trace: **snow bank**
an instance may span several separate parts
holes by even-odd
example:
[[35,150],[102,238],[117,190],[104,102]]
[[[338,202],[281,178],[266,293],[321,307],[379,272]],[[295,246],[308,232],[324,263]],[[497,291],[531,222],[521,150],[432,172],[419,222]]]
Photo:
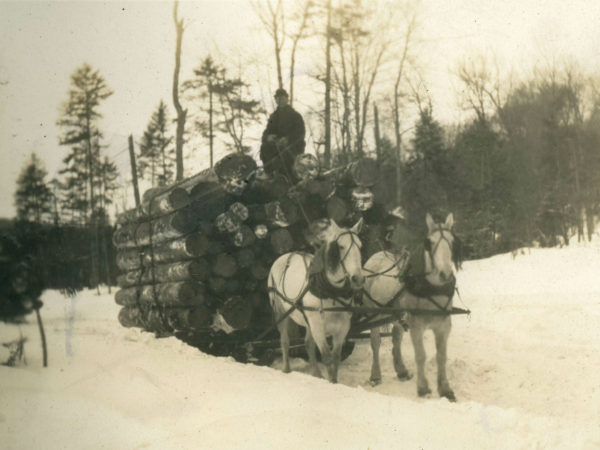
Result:
[[[35,321],[20,328],[29,339],[25,347],[28,365],[17,368],[0,367],[0,435],[3,448],[131,449],[136,448],[280,448],[284,447],[372,449],[381,448],[499,448],[600,448],[600,351],[600,281],[596,275],[600,264],[600,252],[595,248],[576,247],[564,249],[536,249],[513,260],[510,254],[467,263],[458,276],[462,302],[472,310],[471,317],[455,316],[449,344],[448,377],[459,401],[455,405],[434,395],[426,399],[417,398],[415,381],[399,382],[394,377],[388,341],[381,348],[384,383],[374,388],[365,383],[370,372],[370,347],[362,341],[340,369],[340,384],[334,385],[308,375],[305,361],[293,360],[293,374],[281,374],[278,361],[273,368],[239,364],[230,359],[211,357],[172,338],[158,339],[147,333],[121,327],[116,319],[118,310],[111,295],[87,291],[69,300],[54,292],[46,292],[42,312],[49,344],[49,368],[43,370]],[[435,367],[432,337],[428,333],[426,343],[428,353],[427,372],[431,385],[435,387]],[[408,336],[401,344],[407,367],[414,372],[413,349]],[[0,343],[13,339],[20,333],[15,326],[1,325]]]

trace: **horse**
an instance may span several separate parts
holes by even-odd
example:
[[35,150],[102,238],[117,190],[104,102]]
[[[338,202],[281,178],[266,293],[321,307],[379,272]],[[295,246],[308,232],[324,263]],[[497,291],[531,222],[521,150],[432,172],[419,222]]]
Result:
[[[363,303],[368,306],[394,306],[405,310],[418,309],[421,313],[406,314],[406,320],[414,348],[417,371],[417,392],[420,397],[431,393],[424,371],[426,356],[423,340],[424,331],[430,327],[435,335],[438,390],[439,395],[451,401],[456,401],[455,395],[449,384],[446,373],[447,343],[451,328],[451,318],[448,312],[452,310],[452,301],[455,285],[454,269],[460,269],[459,251],[454,252],[455,237],[452,231],[454,220],[451,212],[443,224],[435,223],[429,212],[426,217],[428,232],[424,246],[424,272],[411,279],[406,274],[409,258],[406,253],[399,254],[383,251],[372,255],[364,265],[366,276],[363,298]],[[409,380],[412,376],[406,368],[402,359],[400,344],[404,330],[398,321],[393,323],[392,335],[393,347],[392,353],[394,366],[397,376],[401,380]],[[372,386],[381,383],[381,372],[379,362],[379,350],[381,339],[379,326],[371,329],[371,345],[373,356],[370,379]]]
[[[361,252],[361,242],[358,236],[362,226],[362,218],[350,229],[340,227],[332,220],[327,219],[321,222],[321,229],[317,235],[317,240],[320,244],[314,256],[308,253],[293,252],[282,255],[272,265],[268,279],[268,292],[275,319],[280,335],[280,343],[283,361],[283,372],[290,373],[288,324],[290,319],[306,329],[305,344],[313,376],[323,377],[317,365],[315,343],[320,351],[323,363],[327,366],[329,380],[333,383],[337,382],[338,369],[341,358],[341,349],[350,328],[352,312],[343,309],[351,305],[356,294],[361,292],[365,280],[362,269]],[[332,336],[332,348],[328,347],[327,336]],[[335,307],[336,311],[327,311]]]

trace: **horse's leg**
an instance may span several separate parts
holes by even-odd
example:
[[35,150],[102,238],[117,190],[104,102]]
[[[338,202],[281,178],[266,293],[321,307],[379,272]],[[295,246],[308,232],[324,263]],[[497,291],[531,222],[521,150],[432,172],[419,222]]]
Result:
[[288,373],[292,370],[290,369],[289,356],[289,338],[288,329],[289,317],[288,317],[278,323],[278,328],[280,335],[280,342],[282,354],[283,369],[282,369],[284,373]]
[[332,371],[331,373],[332,356],[331,351],[326,339],[325,329],[322,317],[320,313],[315,313],[309,317],[309,325],[312,336],[321,354],[321,361],[327,366],[329,375],[331,380]]
[[322,378],[322,375],[317,363],[316,352],[316,345],[314,339],[312,335],[309,326],[306,329],[305,341],[305,345],[312,370],[312,374],[317,377]]
[[369,381],[372,386],[380,384],[382,380],[379,358],[379,352],[381,341],[380,331],[380,327],[376,327],[370,330],[370,340],[372,352],[372,362],[371,375]]
[[447,379],[446,369],[447,353],[447,343],[451,327],[451,321],[450,317],[447,317],[439,324],[433,328],[436,345],[436,356],[438,376],[438,392],[441,397],[445,397],[451,401],[456,401],[455,395],[451,388]]
[[425,327],[423,326],[422,319],[418,319],[411,317],[409,328],[414,349],[417,368],[417,388],[419,396],[424,396],[432,392],[429,388],[427,380],[425,376],[425,372],[424,367],[426,359],[426,354],[423,342],[423,335]]
[[344,342],[349,330],[350,326],[350,319],[346,320],[341,319],[337,333],[334,333],[332,337],[332,359],[330,375],[330,381],[333,383],[337,383],[338,372],[339,366],[341,362],[341,353]]
[[403,329],[399,323],[400,322],[394,322],[392,330],[392,337],[393,347],[392,351],[394,367],[397,374],[398,379],[403,381],[408,380],[412,377],[406,368],[402,359],[401,350],[401,345],[403,333]]

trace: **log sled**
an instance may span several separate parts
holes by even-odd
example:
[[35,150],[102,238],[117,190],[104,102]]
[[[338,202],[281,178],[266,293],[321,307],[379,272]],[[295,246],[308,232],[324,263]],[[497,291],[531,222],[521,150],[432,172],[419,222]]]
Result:
[[[273,325],[267,290],[267,276],[276,257],[291,251],[314,252],[314,242],[311,238],[311,224],[323,218],[333,219],[341,226],[352,225],[362,216],[366,224],[363,239],[374,241],[379,245],[365,245],[369,252],[381,250],[379,244],[384,237],[381,213],[391,209],[394,187],[383,185],[379,166],[375,160],[366,158],[332,170],[321,170],[313,155],[299,155],[294,166],[295,184],[281,174],[267,176],[249,156],[235,153],[226,156],[209,169],[171,185],[151,188],[144,193],[140,207],[128,210],[118,215],[112,241],[117,249],[116,263],[121,272],[116,280],[120,288],[114,299],[121,307],[118,320],[125,327],[137,327],[160,336],[174,336],[209,353],[220,355],[231,355],[241,360],[247,360],[248,354],[240,350],[240,345],[251,341]],[[274,329],[265,339],[276,340],[278,332]],[[257,345],[266,352],[273,349]]]

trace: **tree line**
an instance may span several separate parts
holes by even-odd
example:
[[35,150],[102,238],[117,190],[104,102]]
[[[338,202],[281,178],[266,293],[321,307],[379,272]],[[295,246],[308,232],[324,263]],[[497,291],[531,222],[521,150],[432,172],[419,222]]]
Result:
[[[390,169],[390,188],[418,228],[426,211],[455,212],[471,256],[484,256],[537,242],[553,246],[559,241],[568,241],[572,229],[581,237],[590,238],[599,201],[597,84],[574,65],[535,72],[521,81],[502,79],[484,62],[457,67],[464,109],[472,113],[469,120],[454,124],[440,124],[419,68],[420,35],[418,3],[408,1],[384,14],[380,4],[355,0],[306,0],[293,3],[269,0],[253,4],[266,36],[270,37],[277,85],[288,89],[291,103],[301,101],[316,154],[325,167],[340,165],[366,155],[371,156]],[[100,125],[102,102],[114,94],[102,75],[88,64],[84,64],[71,75],[71,84],[57,124],[62,131],[59,144],[69,150],[57,178],[49,181],[40,159],[33,154],[19,177],[15,200],[18,220],[84,227],[92,232],[89,245],[91,284],[97,285],[101,272],[112,273],[102,260],[111,244],[100,230],[111,225],[108,211],[119,187],[117,167],[107,154]],[[242,65],[232,70],[231,61],[206,54],[199,61],[190,78],[179,81],[180,54],[184,28],[175,3],[173,12],[177,35],[173,95],[175,118],[164,100],[160,99],[137,143],[137,175],[152,186],[164,186],[182,177],[183,155],[177,148],[196,138],[204,144],[184,154],[199,153],[213,166],[218,141],[234,152],[252,152],[250,130],[263,121],[268,107],[256,92],[265,87],[250,83]],[[308,49],[313,56],[309,74],[315,94],[306,101],[295,86],[298,58]]]

